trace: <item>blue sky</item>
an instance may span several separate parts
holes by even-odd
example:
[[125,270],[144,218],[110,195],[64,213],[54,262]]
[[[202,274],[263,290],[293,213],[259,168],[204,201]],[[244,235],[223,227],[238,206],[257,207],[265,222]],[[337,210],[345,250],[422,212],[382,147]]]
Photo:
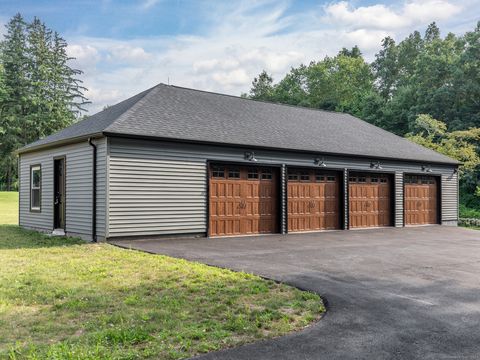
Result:
[[77,59],[71,64],[84,71],[83,80],[89,90],[87,94],[93,104],[88,108],[92,113],[158,83],[168,81],[172,84],[237,95],[248,90],[253,77],[265,68],[278,80],[293,66],[320,59],[327,55],[334,55],[343,47],[359,46],[368,60],[372,60],[379,48],[381,39],[388,35],[400,40],[414,30],[423,31],[430,22],[436,21],[444,34],[450,31],[458,33],[473,29],[478,19],[480,0],[425,0],[389,1],[356,0],[348,1],[280,0],[208,1],[154,0],[122,1],[108,0],[50,1],[38,0],[24,1],[0,0],[0,23],[4,23],[18,11],[28,19],[38,16],[51,28],[61,33],[69,44],[68,53]]

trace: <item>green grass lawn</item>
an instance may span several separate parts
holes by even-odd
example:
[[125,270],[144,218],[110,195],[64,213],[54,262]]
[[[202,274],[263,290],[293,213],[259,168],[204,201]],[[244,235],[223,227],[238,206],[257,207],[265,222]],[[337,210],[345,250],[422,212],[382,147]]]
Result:
[[0,224],[18,224],[18,192],[0,192]]
[[87,244],[77,239],[52,238],[11,225],[0,225],[0,358],[23,359],[128,359],[148,358],[173,359],[189,357],[196,354],[233,346],[260,339],[278,336],[303,327],[319,317],[325,310],[320,298],[316,295],[248,274],[235,272],[177,259],[122,249],[106,244]]

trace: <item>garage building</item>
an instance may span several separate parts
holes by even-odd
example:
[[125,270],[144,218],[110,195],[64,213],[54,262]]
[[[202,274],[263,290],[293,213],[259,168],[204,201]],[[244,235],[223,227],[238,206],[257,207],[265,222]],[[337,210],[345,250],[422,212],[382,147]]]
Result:
[[458,162],[372,125],[348,114],[250,100],[232,96],[160,84],[54,134],[19,149],[20,226],[48,232],[64,233],[98,241],[122,237],[183,235],[226,236],[348,229],[414,226],[435,224],[456,225],[458,218]]

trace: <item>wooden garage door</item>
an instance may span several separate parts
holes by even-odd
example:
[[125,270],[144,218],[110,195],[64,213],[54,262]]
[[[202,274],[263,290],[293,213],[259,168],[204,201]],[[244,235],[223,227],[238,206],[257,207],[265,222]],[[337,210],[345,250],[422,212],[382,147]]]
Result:
[[378,227],[391,225],[391,181],[388,175],[361,173],[352,173],[349,177],[349,212],[350,228]]
[[278,226],[278,190],[277,186],[278,178],[278,171],[274,168],[248,167],[228,165],[216,165],[210,167],[209,212],[209,236],[218,236],[270,233],[277,232]]
[[339,193],[339,186],[340,178],[336,173],[311,170],[301,170],[289,169],[288,174],[288,232],[323,230],[340,228]]
[[436,178],[432,176],[425,176],[405,175],[405,200],[404,204],[405,208],[405,225],[438,224],[438,205],[437,201],[438,195],[438,183]]

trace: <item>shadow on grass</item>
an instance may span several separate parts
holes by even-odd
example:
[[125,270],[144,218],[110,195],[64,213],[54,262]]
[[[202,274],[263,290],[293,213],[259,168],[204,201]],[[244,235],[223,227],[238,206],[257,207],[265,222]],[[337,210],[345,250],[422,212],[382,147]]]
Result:
[[36,231],[24,229],[16,225],[0,225],[0,250],[7,249],[43,248],[48,247],[68,246],[82,244],[86,244],[86,242],[78,238],[56,237],[49,236]]

